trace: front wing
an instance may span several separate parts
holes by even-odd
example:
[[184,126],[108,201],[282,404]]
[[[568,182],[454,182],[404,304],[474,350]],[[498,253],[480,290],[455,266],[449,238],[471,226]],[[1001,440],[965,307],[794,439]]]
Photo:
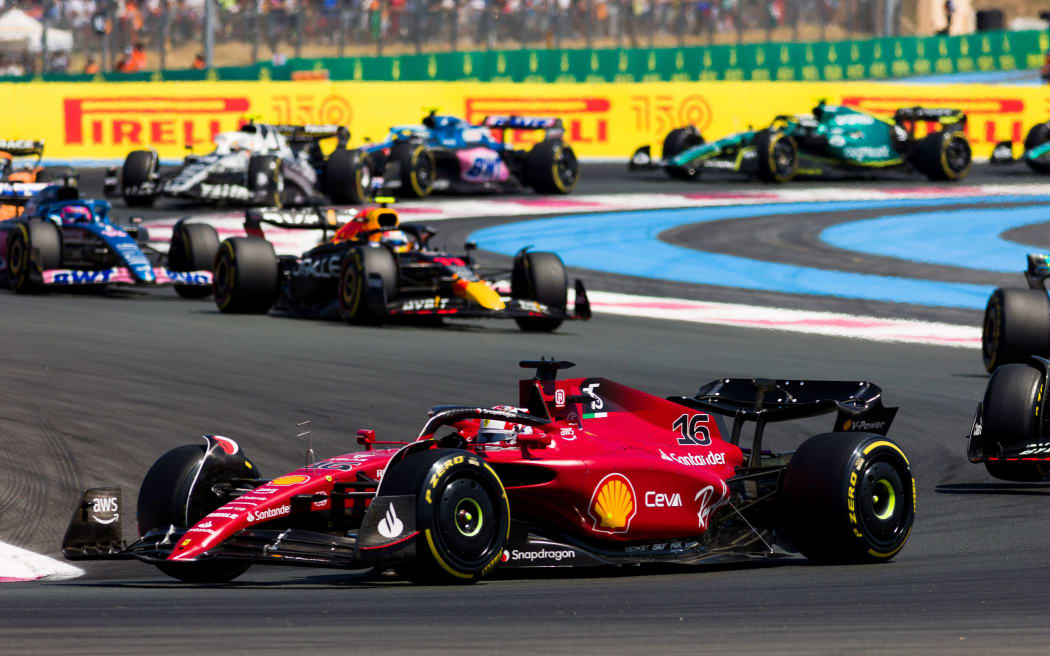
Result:
[[144,281],[137,278],[128,267],[113,267],[106,269],[89,270],[79,269],[48,269],[41,272],[42,284],[51,287],[68,287],[88,285],[148,285],[165,286],[170,285],[211,286],[213,274],[209,271],[175,271],[165,267],[153,267],[153,281]]
[[[487,318],[506,319],[538,317],[572,320],[590,320],[591,310],[584,285],[581,280],[575,280],[575,304],[571,311],[563,311],[529,299],[511,298],[505,299],[505,308],[501,310],[488,309],[459,297],[441,296],[397,299],[385,302],[385,314],[394,317],[430,317]],[[375,297],[368,300],[374,306],[382,306],[384,300],[378,297],[378,289]]]

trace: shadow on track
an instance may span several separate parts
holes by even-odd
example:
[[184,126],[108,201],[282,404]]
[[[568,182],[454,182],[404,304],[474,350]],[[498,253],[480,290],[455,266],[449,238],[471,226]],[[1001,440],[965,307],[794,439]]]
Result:
[[[285,580],[278,579],[262,581],[236,581],[220,584],[199,584],[183,583],[166,577],[158,572],[158,579],[71,581],[54,582],[48,585],[75,589],[99,588],[122,589],[164,589],[169,590],[192,589],[263,590],[323,589],[388,589],[392,587],[420,588],[447,587],[463,587],[457,584],[418,584],[401,577],[392,570],[382,572],[364,571],[315,575],[296,574]],[[798,557],[787,556],[751,561],[705,565],[654,564],[573,568],[499,569],[480,583],[543,580],[630,579],[664,575],[707,574],[718,572],[749,571],[786,566],[819,567],[824,565]]]
[[1050,482],[1030,483],[979,483],[945,484],[938,485],[935,489],[936,493],[947,494],[975,494],[998,495],[1025,495],[1050,496]]

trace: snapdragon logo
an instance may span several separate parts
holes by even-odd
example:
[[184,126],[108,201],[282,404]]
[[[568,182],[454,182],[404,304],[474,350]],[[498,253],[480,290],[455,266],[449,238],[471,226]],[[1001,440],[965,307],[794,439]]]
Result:
[[544,549],[525,551],[515,549],[504,552],[503,562],[512,561],[524,561],[549,560],[558,561],[575,558],[576,552],[570,549]]

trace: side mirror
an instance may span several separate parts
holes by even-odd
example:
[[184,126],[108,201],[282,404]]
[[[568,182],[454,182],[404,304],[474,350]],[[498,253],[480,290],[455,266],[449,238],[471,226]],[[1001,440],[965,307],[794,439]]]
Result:
[[530,448],[544,448],[549,447],[553,440],[547,433],[540,431],[536,431],[532,433],[524,433],[517,435],[515,439],[523,450]]
[[366,451],[372,451],[375,443],[375,431],[370,429],[362,429],[357,431],[357,441],[359,445],[363,445]]
[[464,243],[464,248],[468,253],[478,248],[477,243],[472,241],[468,241]]

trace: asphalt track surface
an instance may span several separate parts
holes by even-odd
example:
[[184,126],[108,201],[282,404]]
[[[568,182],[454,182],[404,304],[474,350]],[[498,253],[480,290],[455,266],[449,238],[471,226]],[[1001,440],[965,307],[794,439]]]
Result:
[[[295,437],[296,423],[309,418],[318,457],[354,450],[356,428],[373,427],[381,438],[415,436],[430,404],[465,402],[485,405],[515,400],[518,360],[549,354],[579,363],[573,375],[600,375],[661,395],[692,393],[699,384],[721,376],[866,379],[882,384],[888,404],[902,406],[891,434],[907,451],[918,481],[918,514],[910,542],[891,563],[867,566],[818,566],[803,560],[702,569],[638,568],[500,577],[469,587],[415,587],[396,580],[330,570],[254,568],[229,586],[182,585],[137,562],[86,563],[87,576],[67,582],[6,584],[0,597],[0,652],[29,654],[174,653],[465,652],[526,653],[946,653],[951,652],[1044,653],[1047,632],[1041,594],[1050,582],[1044,555],[1050,534],[1045,511],[1050,484],[1004,484],[965,460],[965,435],[986,381],[976,350],[897,344],[600,315],[591,322],[567,325],[553,335],[529,335],[503,323],[459,323],[443,328],[410,327],[356,328],[333,322],[219,315],[210,301],[185,301],[160,292],[26,297],[0,292],[0,445],[0,540],[54,555],[82,487],[114,483],[124,488],[124,532],[133,535],[135,495],[143,473],[161,452],[212,431],[236,438],[265,474],[272,477],[302,464],[306,445]],[[826,431],[827,418],[771,433],[774,447],[790,447],[805,435]],[[594,286],[611,290],[616,278],[601,278]],[[752,294],[736,294],[735,302],[753,302]]]

